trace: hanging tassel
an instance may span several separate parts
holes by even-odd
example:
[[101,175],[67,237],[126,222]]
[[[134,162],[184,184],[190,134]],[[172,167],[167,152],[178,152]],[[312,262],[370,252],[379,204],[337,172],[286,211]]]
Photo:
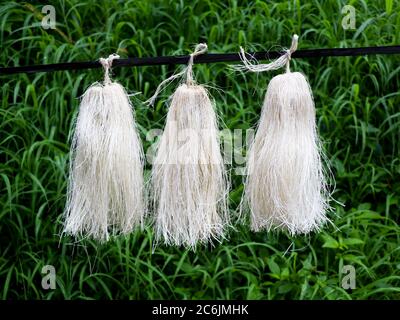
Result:
[[240,53],[244,66],[237,69],[259,72],[273,70],[286,66],[286,73],[274,77],[269,83],[263,106],[260,120],[254,141],[248,153],[247,168],[247,175],[245,184],[244,201],[248,205],[251,212],[251,224],[252,230],[257,231],[264,229],[278,228],[287,230],[291,234],[305,234],[318,229],[327,221],[326,212],[329,208],[328,203],[329,195],[322,161],[323,155],[320,141],[317,133],[315,108],[310,87],[305,77],[300,72],[290,72],[289,66],[291,55],[297,48],[298,36],[294,35],[291,48],[282,56],[272,63],[263,65],[253,65],[246,57],[242,48]]
[[228,185],[219,142],[219,134],[216,116],[213,105],[204,87],[196,84],[193,78],[192,69],[194,57],[205,52],[208,47],[204,44],[199,44],[191,55],[187,67],[181,72],[169,78],[161,83],[155,94],[148,102],[152,104],[163,87],[169,82],[182,76],[186,76],[186,83],[180,85],[173,94],[168,113],[164,132],[159,143],[156,157],[153,164],[152,173],[152,185],[154,201],[156,242],[163,241],[167,245],[182,245],[195,250],[197,243],[205,244],[215,240],[219,241],[223,237],[224,229],[229,223],[229,219],[227,203]]
[[71,148],[71,160],[67,201],[65,213],[64,233],[78,237],[90,238],[102,241],[107,241],[110,235],[126,234],[132,231],[134,227],[142,223],[144,210],[143,195],[143,153],[133,116],[132,107],[125,91],[121,85],[111,81],[109,74],[113,60],[120,57],[116,55],[111,55],[106,59],[99,59],[105,70],[104,84],[95,83],[84,93],[80,106]]

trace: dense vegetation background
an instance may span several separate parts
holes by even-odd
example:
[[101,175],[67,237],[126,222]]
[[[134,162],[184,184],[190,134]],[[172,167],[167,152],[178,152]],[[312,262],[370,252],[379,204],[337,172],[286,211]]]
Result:
[[[230,232],[230,239],[212,248],[199,248],[195,253],[172,247],[159,247],[152,253],[152,232],[151,227],[105,245],[88,242],[72,245],[72,239],[60,239],[60,218],[65,200],[70,127],[73,115],[77,112],[79,97],[88,86],[102,77],[101,69],[1,76],[0,143],[0,297],[4,299],[96,298],[257,299],[323,299],[400,298],[400,230],[399,226],[400,162],[399,55],[357,57],[296,59],[291,69],[304,72],[309,78],[315,97],[318,124],[336,179],[335,197],[344,207],[334,203],[335,213],[330,215],[336,227],[326,226],[321,233],[292,238],[282,233],[272,232],[252,233],[247,226],[237,225],[237,231]],[[240,44],[250,50],[267,50],[289,45],[292,33],[300,34],[300,49],[389,45],[400,44],[400,3],[395,1],[215,1],[120,1],[60,0],[43,3],[0,1],[0,66],[10,66],[92,60],[117,52],[123,57],[140,57],[189,53],[197,42],[207,41],[211,53],[237,52]],[[246,129],[256,125],[267,84],[274,73],[257,75],[234,73],[224,63],[194,66],[197,80],[209,86],[225,128]],[[153,110],[139,102],[149,97],[159,82],[180,67],[161,67],[115,68],[114,77],[129,91],[143,93],[133,99],[142,138],[146,146],[145,136],[148,129],[162,128],[167,110],[165,102],[174,86],[168,87]],[[57,289],[44,291],[41,286],[43,265],[54,265],[57,273]],[[40,26],[43,4],[55,5],[57,28],[46,30]],[[344,290],[341,285],[342,265],[353,265],[356,270],[356,290]],[[341,8],[350,3],[356,8],[356,30],[343,30]],[[242,191],[241,176],[233,176],[232,211],[237,207]]]

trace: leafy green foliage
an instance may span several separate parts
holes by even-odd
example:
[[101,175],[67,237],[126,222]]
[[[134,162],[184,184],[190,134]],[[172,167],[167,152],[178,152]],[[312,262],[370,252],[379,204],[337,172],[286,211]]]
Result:
[[[247,226],[237,224],[228,239],[212,248],[199,248],[195,253],[172,247],[153,248],[151,227],[102,246],[89,241],[74,244],[71,239],[60,239],[60,217],[65,201],[70,129],[79,103],[79,97],[90,84],[102,78],[101,70],[92,70],[0,76],[2,97],[0,111],[0,296],[4,299],[92,299],[96,298],[165,299],[387,299],[400,298],[400,230],[399,225],[400,165],[399,56],[370,56],[357,57],[294,59],[292,69],[304,72],[309,78],[315,97],[318,126],[337,181],[331,218],[335,226],[327,225],[321,233],[293,239],[279,232],[252,233]],[[122,57],[139,57],[190,53],[195,43],[207,41],[210,52],[236,52],[240,44],[250,50],[267,50],[289,45],[292,33],[300,34],[300,49],[400,44],[400,4],[395,1],[351,1],[356,10],[356,30],[344,30],[341,25],[341,9],[345,1],[282,1],[276,2],[250,1],[81,1],[52,1],[56,9],[57,29],[44,30],[40,25],[42,4],[38,2],[18,3],[2,1],[0,7],[0,60],[2,66],[7,66],[93,60],[117,51]],[[198,81],[209,86],[224,126],[230,129],[248,129],[256,125],[270,73],[261,75],[233,73],[224,63],[194,66]],[[169,87],[152,110],[139,101],[149,97],[159,82],[180,67],[157,66],[136,68],[115,68],[114,77],[130,92],[140,91],[139,99],[133,98],[142,138],[147,150],[152,142],[145,139],[148,130],[163,127],[167,109],[164,103],[174,86]],[[57,272],[57,290],[46,290],[41,288],[42,266],[54,265]],[[348,264],[356,268],[356,289],[345,291],[341,285],[341,267]],[[241,176],[232,175],[232,211],[237,207],[242,193]]]

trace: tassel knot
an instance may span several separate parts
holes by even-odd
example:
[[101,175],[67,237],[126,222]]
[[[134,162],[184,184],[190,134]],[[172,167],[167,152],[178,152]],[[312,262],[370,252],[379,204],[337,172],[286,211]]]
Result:
[[109,73],[112,66],[113,61],[120,58],[120,56],[116,54],[112,54],[107,58],[100,58],[99,61],[102,65],[105,73],[104,76],[104,84],[107,85],[111,84],[111,81]]
[[267,64],[255,64],[250,61],[246,56],[247,55],[242,47],[240,47],[239,55],[244,65],[236,65],[232,68],[237,71],[263,72],[267,71],[276,70],[286,66],[286,71],[290,73],[289,65],[291,58],[292,53],[297,50],[298,42],[298,35],[293,35],[291,47],[287,50],[286,50],[284,54],[277,59]]
[[186,84],[190,86],[195,84],[193,77],[193,70],[192,72],[195,57],[205,53],[208,48],[207,44],[203,43],[199,43],[201,44],[196,45],[195,49],[190,55],[188,63],[185,69],[178,73],[171,76],[160,83],[152,97],[145,102],[148,105],[153,106],[159,94],[166,85],[172,81],[185,75],[186,75]]

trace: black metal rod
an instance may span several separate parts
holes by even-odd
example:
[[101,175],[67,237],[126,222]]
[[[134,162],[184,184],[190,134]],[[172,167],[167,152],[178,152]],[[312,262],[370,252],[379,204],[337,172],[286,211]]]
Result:
[[[395,46],[366,47],[352,48],[313,49],[295,51],[292,55],[292,58],[305,58],[328,57],[351,56],[355,56],[377,54],[400,54],[400,45]],[[86,62],[73,62],[50,64],[0,68],[0,75],[22,73],[28,73],[47,72],[67,70],[75,70],[100,68],[101,64],[97,61],[88,61]],[[151,57],[135,58],[117,59],[113,61],[113,67],[144,66],[167,65],[187,64],[189,57],[187,54],[180,56],[173,56]],[[195,63],[237,62],[241,60],[238,53],[216,54],[211,53],[198,56],[194,59]],[[273,59],[279,57],[283,53],[276,51],[249,53],[258,60]]]

